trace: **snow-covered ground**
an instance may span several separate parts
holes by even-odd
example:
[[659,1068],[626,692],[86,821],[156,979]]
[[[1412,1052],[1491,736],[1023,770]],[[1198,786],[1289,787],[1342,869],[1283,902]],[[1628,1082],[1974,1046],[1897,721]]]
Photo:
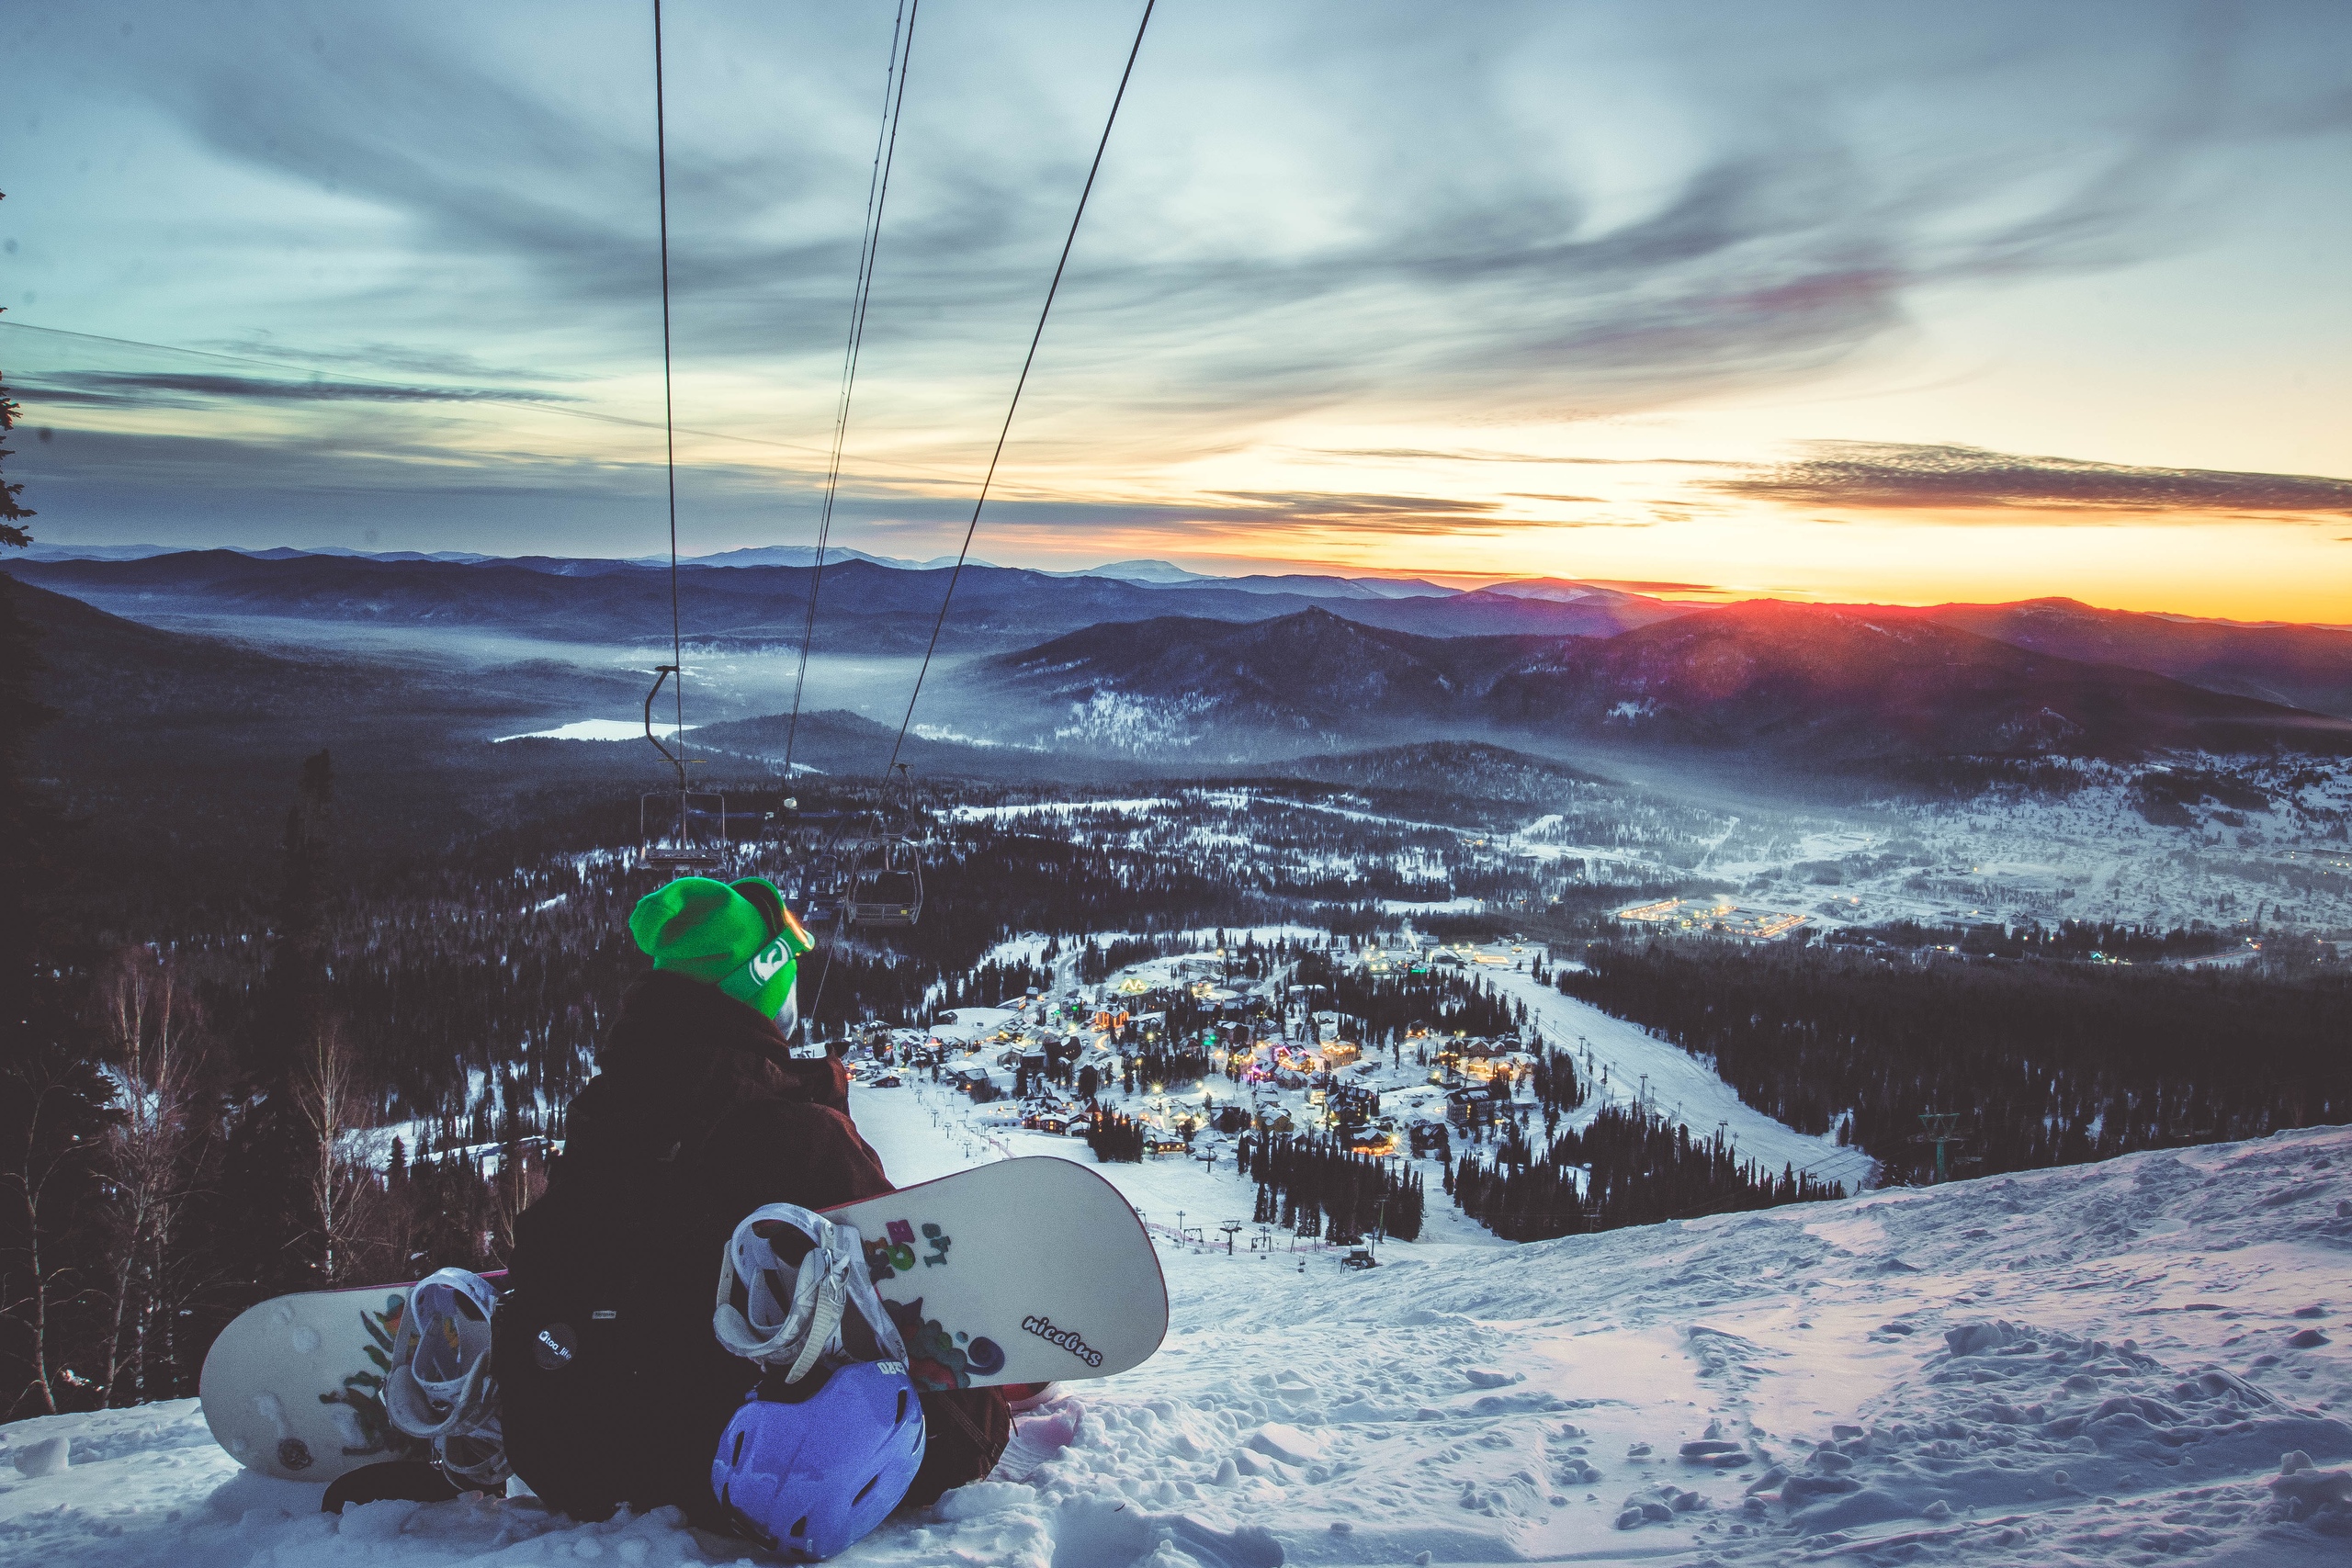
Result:
[[[1958,803],[1885,807],[1868,823],[1834,829],[1811,817],[1778,822],[1743,838],[1708,865],[1708,874],[1745,884],[1745,897],[1858,924],[1909,918],[1931,922],[2104,920],[2172,927],[2200,919],[2222,926],[2258,919],[2327,931],[2352,927],[2352,848],[2344,836],[2352,809],[2352,762],[2299,758],[2256,761],[2183,755],[2154,767],[2081,763],[2082,788],[2060,799],[1991,794]],[[2146,778],[2169,773],[2194,777],[2215,773],[2249,793],[2234,806],[2194,795],[2174,821],[2154,821],[2138,806]]]
[[[1105,949],[1122,941],[1156,941],[1190,953],[1213,949],[1221,942],[1238,946],[1249,941],[1265,946],[1279,941],[1318,943],[1329,941],[1329,931],[1323,927],[1287,923],[1257,926],[1204,927],[1170,931],[1091,930],[1083,937],[1061,939],[1057,967],[1057,987],[1065,987],[1074,982],[1073,969],[1080,946],[1088,940]],[[1034,931],[1003,939],[984,952],[976,967],[990,964],[1046,964],[1044,950],[1052,939]]]
[[1453,823],[1390,813],[1367,794],[1309,798],[1275,785],[1178,790],[1166,795],[956,808],[956,818],[1173,856],[1246,862],[1283,885],[1303,887],[1362,878],[1382,885],[1390,913],[1459,911],[1480,906],[1452,892],[1458,886],[1506,886],[1540,900],[1587,885],[1666,886],[1699,878],[1730,885],[1742,903],[1806,915],[1828,924],[2113,921],[2170,928],[2201,920],[2225,928],[2250,922],[2329,932],[2352,927],[2352,761],[2313,758],[2235,758],[2186,752],[2139,763],[2067,763],[2074,788],[2041,795],[2003,787],[1950,802],[1889,801],[1848,807],[1723,806],[1630,785],[1559,781],[1560,800],[1474,804]]
[[[1512,1247],[1463,1227],[1433,1190],[1431,1241],[1385,1246],[1379,1269],[1351,1273],[1332,1255],[1161,1245],[1173,1310],[1167,1346],[1142,1369],[1073,1389],[1087,1408],[1075,1441],[1022,1484],[987,1483],[894,1519],[841,1561],[874,1564],[1017,1564],[1046,1568],[1266,1564],[1271,1541],[1294,1563],[1820,1562],[2339,1564],[2352,1559],[2352,1357],[2339,1341],[2352,1269],[2352,1129],[2331,1128],[2109,1162]],[[188,1403],[22,1422],[4,1429],[24,1475],[0,1467],[0,1562],[73,1566],[615,1562],[634,1568],[745,1560],[739,1544],[694,1533],[665,1515],[576,1527],[523,1502],[371,1505],[335,1519],[317,1513],[318,1488],[240,1473]],[[903,1183],[1012,1153],[1086,1154],[1070,1140],[980,1130],[940,1090],[855,1090],[859,1123]],[[1158,1225],[1247,1215],[1249,1190],[1226,1170],[1174,1160],[1103,1169]],[[71,1456],[62,1473],[42,1473],[44,1444],[62,1438]]]

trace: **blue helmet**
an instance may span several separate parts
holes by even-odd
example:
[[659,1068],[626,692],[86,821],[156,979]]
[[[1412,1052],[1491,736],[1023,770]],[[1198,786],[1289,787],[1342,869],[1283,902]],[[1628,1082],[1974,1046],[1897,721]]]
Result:
[[740,1406],[721,1436],[711,1471],[711,1490],[740,1527],[770,1550],[807,1562],[832,1557],[868,1533],[899,1504],[913,1480],[922,1457],[926,1435],[919,1394],[902,1361],[852,1362],[793,1385],[772,1376]]

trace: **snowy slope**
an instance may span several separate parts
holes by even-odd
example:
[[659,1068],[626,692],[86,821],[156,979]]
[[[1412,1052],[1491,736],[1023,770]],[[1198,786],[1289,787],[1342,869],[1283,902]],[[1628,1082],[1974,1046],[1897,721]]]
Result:
[[[1162,1248],[1174,1309],[1168,1346],[1144,1369],[1077,1390],[1088,1410],[1076,1441],[1023,1484],[987,1483],[893,1521],[843,1560],[869,1564],[1002,1563],[1066,1568],[1264,1563],[1263,1539],[1208,1533],[1262,1526],[1295,1563],[1590,1562],[2320,1564],[2352,1561],[2352,1367],[2338,1327],[2352,1280],[2352,1130],[2336,1128],[2057,1170],[1520,1247],[1444,1240],[1385,1247],[1382,1268],[1351,1274],[1331,1255]],[[617,1562],[634,1568],[739,1560],[735,1545],[690,1533],[664,1516],[575,1528],[524,1504],[373,1505],[336,1521],[315,1514],[317,1489],[240,1475],[187,1403],[6,1427],[13,1455],[65,1437],[73,1463],[62,1475],[0,1476],[0,1562],[70,1565]],[[910,1089],[858,1092],[860,1122],[904,1182],[999,1154],[947,1097]],[[1106,1169],[1158,1223],[1247,1212],[1246,1189],[1228,1173],[1172,1162]],[[1014,1152],[1070,1152],[1069,1141],[989,1134]]]
[[[1789,1166],[1857,1193],[1875,1179],[1876,1162],[1860,1150],[1800,1133],[1742,1101],[1705,1062],[1640,1027],[1537,981],[1525,973],[1497,966],[1479,972],[1504,998],[1527,1004],[1531,1023],[1551,1045],[1573,1051],[1591,1099],[1568,1125],[1581,1127],[1605,1104],[1642,1100],[1653,1111],[1687,1127],[1700,1139],[1712,1137],[1721,1126],[1736,1141],[1740,1157],[1755,1161],[1774,1176]],[[1608,1069],[1605,1080],[1587,1067],[1589,1060]],[[1500,957],[1500,946],[1482,950]]]

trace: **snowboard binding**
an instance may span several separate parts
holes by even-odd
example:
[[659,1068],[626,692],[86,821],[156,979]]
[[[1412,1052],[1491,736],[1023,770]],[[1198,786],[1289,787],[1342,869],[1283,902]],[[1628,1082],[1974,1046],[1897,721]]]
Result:
[[834,1222],[797,1204],[764,1204],[739,1224],[722,1257],[712,1324],[718,1341],[731,1353],[783,1371],[786,1384],[798,1383],[823,1364],[887,1359],[905,1363],[908,1354],[899,1329],[874,1289],[856,1226]]
[[452,1479],[487,1489],[503,1485],[509,1474],[497,1407],[497,1386],[491,1369],[491,1318],[498,1299],[491,1284],[474,1272],[453,1268],[440,1269],[411,1287],[393,1348],[383,1395],[386,1416],[398,1430],[432,1443],[436,1461]]

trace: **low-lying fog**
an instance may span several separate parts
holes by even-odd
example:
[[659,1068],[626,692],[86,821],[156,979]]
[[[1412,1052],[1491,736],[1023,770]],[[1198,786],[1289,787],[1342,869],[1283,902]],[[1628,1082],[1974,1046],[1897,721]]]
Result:
[[[493,632],[251,616],[158,615],[148,619],[157,626],[236,640],[277,651],[309,652],[484,669],[537,660],[556,660],[603,676],[634,674],[650,685],[655,666],[671,661],[668,645],[559,641]],[[792,707],[798,666],[797,649],[781,644],[753,650],[698,649],[689,641],[684,651],[688,726],[786,712]],[[895,728],[904,710],[921,660],[903,656],[871,657],[825,651],[820,632],[818,650],[809,660],[802,710],[845,709]],[[970,655],[935,658],[920,718],[928,724],[956,725],[953,673]],[[601,711],[610,699],[599,694],[575,722],[619,724],[631,738],[640,734],[641,712]],[[594,730],[580,732],[582,738],[605,738]],[[671,707],[666,690],[660,706]]]

